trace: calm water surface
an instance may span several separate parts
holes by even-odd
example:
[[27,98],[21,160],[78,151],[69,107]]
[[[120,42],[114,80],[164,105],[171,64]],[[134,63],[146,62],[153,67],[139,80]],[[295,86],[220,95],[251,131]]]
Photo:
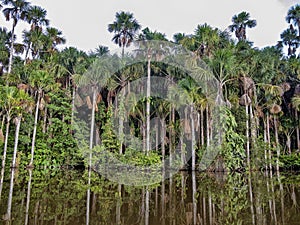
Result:
[[0,224],[29,225],[54,225],[58,224],[71,225],[107,225],[111,224],[134,225],[159,225],[244,224],[281,224],[292,225],[300,224],[300,175],[291,173],[271,174],[256,173],[246,174],[236,173],[232,174],[216,173],[211,174],[205,173],[179,173],[171,178],[155,185],[138,187],[126,186],[111,182],[94,173],[88,176],[88,171],[68,170],[38,170],[21,170],[5,171],[0,188],[0,213],[1,217]]

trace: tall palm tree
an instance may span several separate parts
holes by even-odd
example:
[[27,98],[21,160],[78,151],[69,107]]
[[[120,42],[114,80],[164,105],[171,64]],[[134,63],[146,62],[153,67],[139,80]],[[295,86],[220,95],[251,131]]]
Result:
[[14,149],[13,154],[12,167],[14,168],[18,166],[16,163],[16,159],[18,146],[19,134],[22,117],[24,111],[30,111],[31,109],[32,104],[32,100],[28,94],[23,90],[21,89],[22,90],[18,90],[17,95],[15,98],[16,100],[16,113],[15,122],[16,126],[15,137]]
[[5,166],[6,157],[7,153],[8,139],[9,134],[10,124],[14,110],[16,106],[16,99],[15,97],[17,92],[17,88],[15,87],[6,86],[2,86],[0,90],[1,99],[0,101],[0,105],[2,109],[5,113],[6,121],[6,130],[5,137],[3,154],[2,161],[2,168],[6,167]]
[[298,36],[300,37],[300,5],[296,5],[292,7],[291,7],[288,12],[286,18],[286,20],[289,24],[292,20],[294,24],[296,26],[298,26],[298,34],[299,32]]
[[31,154],[31,158],[30,160],[29,167],[32,167],[33,165],[34,154],[36,137],[37,127],[38,123],[39,111],[40,106],[44,92],[55,88],[57,84],[54,83],[54,79],[53,76],[46,71],[44,70],[36,70],[31,73],[31,74],[29,78],[29,82],[31,87],[35,90],[36,96],[36,107],[35,112],[34,127],[32,139]]
[[13,24],[12,22],[11,39],[10,53],[9,58],[8,73],[12,72],[11,71],[13,59],[14,42],[14,38],[15,28],[20,19],[26,21],[28,18],[28,11],[30,4],[30,3],[25,0],[3,0],[3,4],[7,6],[3,11],[3,13],[7,21],[11,20],[12,18]]
[[239,41],[248,39],[247,38],[246,35],[246,29],[255,27],[257,24],[256,20],[254,20],[250,19],[250,14],[247,12],[243,11],[237,15],[234,15],[232,18],[232,25],[229,26],[229,28],[231,32],[235,31],[235,35],[238,39]]
[[121,11],[116,13],[116,19],[113,23],[108,25],[108,31],[112,33],[113,31],[114,35],[111,41],[114,41],[114,43],[120,45],[118,46],[122,48],[122,57],[124,54],[124,49],[125,47],[129,47],[131,43],[134,39],[136,34],[140,30],[141,26],[138,22],[133,16],[133,13]]

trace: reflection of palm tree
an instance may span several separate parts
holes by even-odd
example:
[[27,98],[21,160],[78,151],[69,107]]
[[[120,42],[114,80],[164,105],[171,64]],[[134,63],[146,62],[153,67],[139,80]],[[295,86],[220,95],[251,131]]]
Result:
[[235,14],[232,18],[232,25],[229,26],[229,28],[231,32],[235,31],[235,34],[239,41],[248,39],[247,38],[246,35],[246,30],[248,27],[251,28],[255,27],[257,23],[256,24],[256,20],[251,20],[250,18],[250,14],[244,11],[236,15]]
[[113,43],[120,45],[118,46],[122,48],[122,56],[124,56],[124,48],[129,46],[134,39],[136,34],[141,27],[137,20],[134,18],[132,13],[122,11],[116,13],[116,19],[113,23],[108,25],[108,31],[115,34],[111,40],[115,42]]

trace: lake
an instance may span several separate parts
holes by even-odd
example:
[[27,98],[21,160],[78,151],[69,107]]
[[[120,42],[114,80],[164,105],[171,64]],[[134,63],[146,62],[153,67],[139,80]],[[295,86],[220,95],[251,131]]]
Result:
[[58,224],[71,225],[81,225],[85,224],[96,225],[120,224],[125,225],[162,225],[241,224],[255,224],[259,225],[282,224],[292,225],[300,224],[300,206],[298,202],[300,198],[300,174],[290,172],[286,173],[274,174],[260,172],[244,173],[217,173],[179,172],[168,179],[149,186],[128,186],[112,182],[94,172],[90,173],[86,170],[28,170],[18,169],[20,170],[5,171],[1,184],[0,213],[1,217],[0,224],[29,225],[54,225]]

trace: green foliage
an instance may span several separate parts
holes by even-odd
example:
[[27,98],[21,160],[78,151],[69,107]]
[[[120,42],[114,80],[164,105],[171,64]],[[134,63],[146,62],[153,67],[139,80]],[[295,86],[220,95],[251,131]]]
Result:
[[225,165],[228,170],[234,170],[243,168],[244,164],[245,157],[244,140],[243,136],[235,131],[237,127],[237,123],[235,118],[229,109],[225,108],[221,108],[221,114],[223,117],[224,121],[223,128],[225,131],[225,136],[224,141],[222,147],[222,156],[224,157]]

